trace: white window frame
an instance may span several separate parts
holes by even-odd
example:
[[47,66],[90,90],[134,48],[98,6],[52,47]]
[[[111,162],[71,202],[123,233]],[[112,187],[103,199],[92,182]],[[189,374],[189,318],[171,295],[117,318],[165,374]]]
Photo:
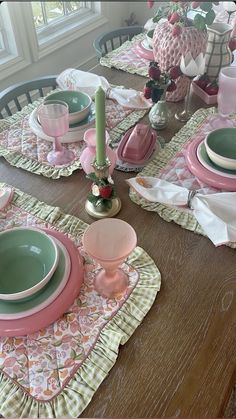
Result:
[[[32,62],[31,59],[30,53],[28,49],[26,34],[21,30],[21,25],[23,21],[23,16],[21,10],[15,2],[7,2],[7,7],[9,12],[3,8],[4,20],[4,29],[7,33],[7,37],[8,39],[5,51],[2,54],[0,58],[0,79],[2,80],[12,74],[28,66]],[[0,7],[4,7],[1,4]],[[16,23],[20,21],[20,24]]]
[[[84,17],[78,22],[78,13],[67,16],[54,24],[52,24],[50,29],[39,31],[39,36],[37,36],[36,28],[34,24],[31,2],[14,2],[7,2],[11,20],[11,25],[13,30],[15,42],[15,50],[13,54],[6,51],[5,62],[1,62],[0,56],[0,80],[11,75],[50,54],[62,47],[79,38],[109,21],[107,19],[102,12],[106,9],[101,2],[92,2],[92,9],[88,11],[80,12]],[[56,26],[59,30],[55,31]]]
[[[37,35],[33,19],[33,15],[31,5],[27,5],[24,11],[25,20],[30,27],[30,32],[35,35],[32,38],[33,52],[32,50],[34,62],[43,57],[64,46],[76,39],[84,35],[99,26],[107,23],[107,19],[102,14],[101,2],[91,2],[92,7],[91,10],[77,13],[66,17],[59,22],[52,23],[49,28],[39,30],[39,35]],[[78,21],[78,17],[79,13],[83,16],[81,20]]]

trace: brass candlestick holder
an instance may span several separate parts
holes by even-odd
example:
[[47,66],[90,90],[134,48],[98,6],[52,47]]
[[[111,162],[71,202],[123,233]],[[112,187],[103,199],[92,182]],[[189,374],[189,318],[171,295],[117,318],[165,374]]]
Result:
[[96,161],[92,164],[94,169],[94,173],[90,173],[87,177],[93,182],[92,187],[85,204],[85,209],[88,214],[94,218],[98,219],[115,216],[119,212],[121,208],[121,201],[119,197],[117,197],[112,179],[110,178],[109,173],[110,162],[107,157],[104,165],[98,165]]

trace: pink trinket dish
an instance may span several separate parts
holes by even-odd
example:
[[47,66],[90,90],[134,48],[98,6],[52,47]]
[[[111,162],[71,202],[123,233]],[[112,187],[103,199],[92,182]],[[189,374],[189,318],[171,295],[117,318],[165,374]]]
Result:
[[135,164],[143,164],[150,158],[154,151],[156,143],[157,137],[157,133],[147,125],[143,124],[138,124],[133,128],[129,129],[125,134],[119,144],[117,151],[117,155],[120,160],[130,163]]

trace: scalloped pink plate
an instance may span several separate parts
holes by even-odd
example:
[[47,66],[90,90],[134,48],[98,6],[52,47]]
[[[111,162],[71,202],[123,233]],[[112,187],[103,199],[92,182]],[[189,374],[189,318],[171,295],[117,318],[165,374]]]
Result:
[[153,51],[150,49],[144,47],[143,45],[143,41],[139,41],[135,46],[135,52],[142,58],[144,58],[150,61],[152,61],[154,60]]
[[37,331],[48,326],[62,316],[74,301],[78,295],[83,281],[84,271],[82,259],[78,250],[72,241],[63,234],[54,230],[48,229],[41,229],[59,240],[66,248],[70,256],[71,262],[71,270],[69,278],[64,288],[57,298],[49,305],[40,311],[24,318],[9,320],[0,320],[0,336],[19,336],[29,334]]
[[185,154],[185,159],[189,170],[200,180],[210,186],[227,191],[231,191],[232,192],[236,191],[236,179],[232,179],[212,172],[203,166],[200,162],[197,157],[197,150],[198,146],[202,141],[202,137],[197,139],[190,142],[186,149]]

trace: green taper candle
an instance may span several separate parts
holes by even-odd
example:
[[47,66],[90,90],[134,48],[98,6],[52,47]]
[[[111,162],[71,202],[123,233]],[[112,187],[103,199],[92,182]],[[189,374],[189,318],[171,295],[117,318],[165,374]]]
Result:
[[106,150],[105,139],[106,135],[105,134],[105,93],[101,86],[96,90],[95,97],[96,119],[96,163],[101,166],[105,165],[106,161],[106,157],[105,148]]

